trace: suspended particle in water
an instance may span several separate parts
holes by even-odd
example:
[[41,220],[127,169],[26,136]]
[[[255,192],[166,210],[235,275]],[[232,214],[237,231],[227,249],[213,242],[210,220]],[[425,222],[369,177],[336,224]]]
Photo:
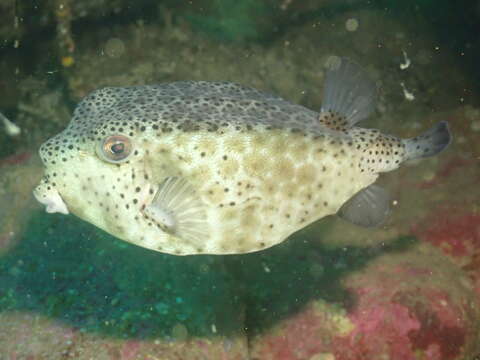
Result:
[[324,64],[325,68],[331,70],[335,70],[339,68],[341,64],[341,58],[337,56],[333,55],[327,57]]
[[177,341],[185,341],[188,337],[188,330],[185,325],[184,325],[181,323],[176,323],[172,328],[171,332],[171,336]]
[[357,30],[359,26],[359,23],[357,19],[351,18],[346,21],[345,26],[347,31],[353,32]]
[[106,55],[110,57],[115,58],[119,57],[123,55],[125,51],[125,45],[123,41],[117,38],[111,38],[106,42],[105,47],[105,51]]
[[21,131],[20,127],[12,122],[1,113],[0,114],[0,119],[3,123],[5,130],[6,134],[13,137],[18,136],[21,132]]

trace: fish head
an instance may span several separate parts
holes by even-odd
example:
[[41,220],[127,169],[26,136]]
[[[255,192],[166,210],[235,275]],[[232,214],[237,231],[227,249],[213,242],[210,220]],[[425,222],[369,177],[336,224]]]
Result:
[[[34,194],[39,201],[47,206],[47,212],[73,213],[78,216],[97,225],[110,222],[112,217],[119,216],[122,208],[130,207],[127,200],[133,201],[128,195],[138,187],[145,190],[148,185],[141,154],[144,152],[136,146],[134,140],[126,134],[113,131],[100,136],[78,140],[78,133],[75,140],[66,130],[44,143],[40,149],[40,156],[45,167],[44,175]],[[136,204],[142,199],[137,199]]]
[[[152,180],[152,158],[149,154],[154,142],[135,119],[134,114],[107,106],[95,108],[95,96],[90,95],[87,99],[90,107],[86,112],[85,100],[76,110],[71,122],[65,130],[42,144],[39,151],[44,167],[44,175],[40,183],[34,190],[34,195],[38,201],[46,206],[47,212],[71,213],[97,226],[119,238],[137,244],[147,238],[156,239],[157,246],[160,238],[167,241],[170,235],[147,218],[143,211],[153,200],[158,187]],[[148,243],[140,246],[152,248]]]

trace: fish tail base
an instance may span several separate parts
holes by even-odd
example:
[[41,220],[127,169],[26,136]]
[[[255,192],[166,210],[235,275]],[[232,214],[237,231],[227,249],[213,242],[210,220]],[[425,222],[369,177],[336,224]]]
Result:
[[405,153],[406,160],[414,159],[432,156],[437,154],[444,150],[451,143],[452,139],[451,133],[449,129],[447,121],[443,121],[438,123],[424,133],[416,137],[403,140],[405,147],[406,155]]

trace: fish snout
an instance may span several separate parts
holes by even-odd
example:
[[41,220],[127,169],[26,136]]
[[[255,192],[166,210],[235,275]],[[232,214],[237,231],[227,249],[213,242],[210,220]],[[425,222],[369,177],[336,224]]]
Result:
[[46,206],[46,213],[56,213],[69,214],[69,211],[65,203],[59,193],[55,188],[50,185],[48,185],[42,181],[43,182],[34,189],[33,194],[37,201]]

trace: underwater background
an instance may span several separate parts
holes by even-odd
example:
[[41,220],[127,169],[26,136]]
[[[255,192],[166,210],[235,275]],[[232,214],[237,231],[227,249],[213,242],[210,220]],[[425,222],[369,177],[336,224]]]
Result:
[[[19,1],[0,0],[0,143],[0,360],[79,359],[144,359],[369,360],[380,359],[407,360],[480,359],[480,53],[480,1],[418,0],[193,0],[81,0]],[[381,183],[393,194],[394,211],[386,224],[378,229],[363,229],[329,216],[291,236],[287,241],[264,251],[244,255],[179,257],[153,252],[119,240],[73,216],[49,214],[33,199],[32,190],[43,174],[37,151],[41,143],[67,126],[74,106],[92,90],[106,86],[124,86],[187,80],[229,80],[260,89],[315,110],[320,109],[326,62],[333,56],[347,56],[362,65],[379,86],[379,102],[375,113],[364,125],[404,137],[412,137],[441,120],[448,120],[455,141],[441,156],[413,162],[381,177]]]

